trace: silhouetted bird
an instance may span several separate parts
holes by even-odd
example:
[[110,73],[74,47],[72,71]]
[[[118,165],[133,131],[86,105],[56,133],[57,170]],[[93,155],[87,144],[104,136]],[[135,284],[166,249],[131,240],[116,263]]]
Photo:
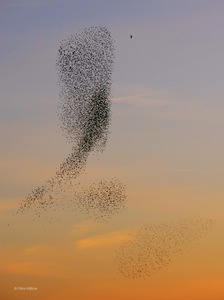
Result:
[[132,39],[132,37],[134,36],[130,35],[130,39]]

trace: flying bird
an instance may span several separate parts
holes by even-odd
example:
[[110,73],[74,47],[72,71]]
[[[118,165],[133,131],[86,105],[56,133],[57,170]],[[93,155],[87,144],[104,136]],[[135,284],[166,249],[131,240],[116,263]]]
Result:
[[130,39],[132,39],[132,37],[134,36],[130,35]]

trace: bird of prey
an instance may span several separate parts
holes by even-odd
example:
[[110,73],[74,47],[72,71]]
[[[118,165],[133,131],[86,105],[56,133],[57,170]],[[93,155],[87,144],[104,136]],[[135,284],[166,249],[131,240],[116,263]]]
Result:
[[132,37],[134,36],[130,35],[130,39],[132,39]]

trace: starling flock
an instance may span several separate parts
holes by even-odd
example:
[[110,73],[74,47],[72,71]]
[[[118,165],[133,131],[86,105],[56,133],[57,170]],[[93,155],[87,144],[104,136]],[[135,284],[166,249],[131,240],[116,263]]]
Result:
[[[61,129],[71,145],[71,152],[61,163],[53,176],[28,194],[26,198],[21,201],[17,213],[23,214],[28,209],[33,209],[37,216],[41,217],[43,212],[49,212],[58,206],[66,211],[78,211],[97,222],[107,222],[112,216],[121,212],[126,208],[126,189],[124,184],[116,178],[99,180],[87,186],[83,185],[80,190],[78,177],[84,170],[91,152],[104,150],[108,137],[111,118],[111,89],[115,47],[110,33],[107,28],[100,26],[86,28],[80,33],[73,35],[62,41],[58,51],[56,66],[58,74],[60,91],[59,95],[58,116],[61,122]],[[190,243],[202,236],[214,226],[213,220],[196,219],[189,219],[179,222],[165,223],[157,225],[147,225],[130,232],[129,239],[121,243],[116,252],[118,271],[126,278],[144,278],[150,276],[155,272],[161,269],[167,268],[174,257],[188,247]]]
[[125,186],[116,178],[110,180],[102,180],[87,187],[83,187],[83,191],[78,198],[78,206],[81,212],[83,212],[88,217],[92,219],[96,222],[105,222],[113,216],[113,215],[122,211],[126,208],[126,197]]
[[197,219],[188,219],[176,222],[164,223],[156,225],[146,225],[129,233],[129,239],[122,242],[116,253],[117,264],[117,268],[120,274],[127,278],[135,279],[138,278],[145,278],[149,277],[161,269],[167,269],[172,260],[179,254],[189,247],[192,242],[200,238],[214,227],[214,222],[210,219],[203,219],[199,218]]
[[[74,181],[85,168],[89,154],[94,150],[103,151],[107,141],[111,116],[111,79],[114,61],[114,55],[115,47],[110,32],[104,27],[91,27],[85,29],[80,33],[63,40],[59,48],[56,65],[58,72],[60,92],[60,101],[58,107],[58,115],[61,122],[61,128],[71,145],[72,150],[60,165],[54,176],[32,191],[20,204],[19,212],[24,212],[25,209],[33,207],[38,215],[41,215],[41,208],[45,211],[53,205],[60,203],[59,198],[63,200],[63,195],[57,196],[62,192],[66,192],[74,185]],[[72,201],[78,201],[81,211],[90,215],[99,220],[104,220],[123,209],[126,197],[124,185],[117,179],[109,181],[104,180],[90,187],[83,190],[83,192],[73,196]]]

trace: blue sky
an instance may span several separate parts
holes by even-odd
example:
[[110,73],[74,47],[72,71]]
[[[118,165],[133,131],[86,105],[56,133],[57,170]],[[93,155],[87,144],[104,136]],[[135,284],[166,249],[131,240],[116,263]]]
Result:
[[[0,70],[1,93],[0,97],[1,113],[1,132],[3,144],[1,151],[5,162],[4,166],[8,181],[14,168],[12,162],[16,159],[18,171],[21,165],[35,174],[35,168],[42,168],[50,174],[69,150],[69,146],[60,133],[59,122],[56,114],[58,99],[57,74],[55,64],[58,48],[62,39],[91,25],[103,25],[109,27],[116,42],[116,57],[113,78],[113,115],[111,129],[111,135],[106,152],[102,158],[102,165],[107,162],[110,166],[115,163],[135,168],[147,166],[149,173],[158,174],[147,179],[157,182],[166,181],[167,176],[173,183],[177,181],[193,183],[195,178],[199,178],[201,183],[215,182],[221,184],[221,176],[224,163],[221,155],[224,149],[224,143],[222,137],[223,119],[222,115],[224,90],[223,86],[224,48],[223,28],[224,24],[224,3],[220,1],[109,1],[30,1],[26,0],[16,1],[0,1],[0,33],[1,37]],[[4,184],[8,193],[17,194],[18,190],[10,189],[11,183]],[[25,176],[21,194],[28,188]],[[178,170],[185,170],[180,175]],[[133,33],[133,39],[128,38]],[[142,155],[138,154],[140,148]],[[34,175],[33,182],[37,180]]]

